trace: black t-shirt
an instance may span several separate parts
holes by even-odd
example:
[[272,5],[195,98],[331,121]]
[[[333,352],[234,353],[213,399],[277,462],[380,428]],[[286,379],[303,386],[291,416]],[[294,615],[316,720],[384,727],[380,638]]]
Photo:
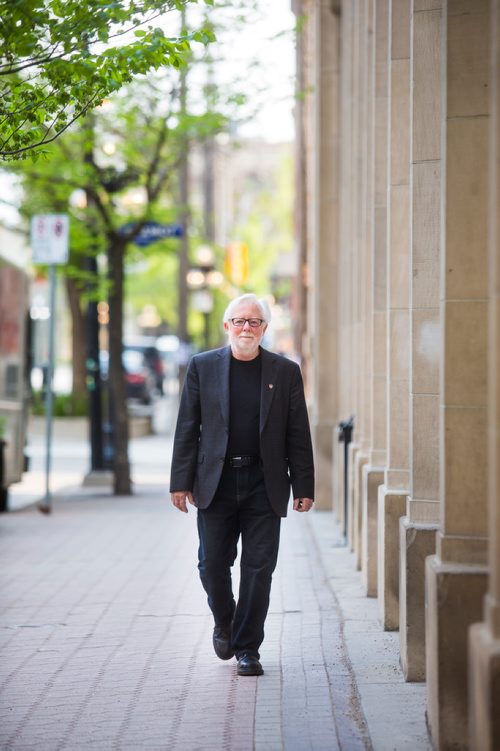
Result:
[[249,455],[259,456],[260,452],[260,433],[259,429],[260,417],[261,367],[261,359],[260,355],[249,361],[242,361],[231,356],[230,375],[230,424],[227,456]]

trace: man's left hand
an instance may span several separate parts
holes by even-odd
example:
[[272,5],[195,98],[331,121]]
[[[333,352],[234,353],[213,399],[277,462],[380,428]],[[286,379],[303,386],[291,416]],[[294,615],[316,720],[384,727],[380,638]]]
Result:
[[313,499],[307,498],[295,498],[293,504],[293,509],[300,512],[307,512],[311,510],[313,503]]

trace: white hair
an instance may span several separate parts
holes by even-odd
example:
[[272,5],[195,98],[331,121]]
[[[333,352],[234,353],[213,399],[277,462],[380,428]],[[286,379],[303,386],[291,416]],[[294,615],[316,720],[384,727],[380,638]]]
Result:
[[261,312],[262,319],[267,323],[269,323],[271,318],[271,312],[268,304],[266,298],[258,298],[254,293],[248,293],[237,297],[230,301],[224,313],[223,322],[228,321],[232,316],[233,312],[240,304],[245,303],[253,304],[258,307]]

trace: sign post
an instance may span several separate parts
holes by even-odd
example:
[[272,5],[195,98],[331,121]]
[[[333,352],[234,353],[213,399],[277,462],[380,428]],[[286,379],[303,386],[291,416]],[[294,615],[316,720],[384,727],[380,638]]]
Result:
[[34,264],[48,264],[49,268],[50,311],[49,326],[49,347],[45,386],[46,440],[46,459],[45,463],[46,477],[46,483],[45,496],[37,507],[44,513],[52,513],[50,483],[52,430],[53,394],[52,386],[55,355],[56,284],[56,265],[66,263],[68,258],[69,222],[68,215],[62,214],[34,215],[31,222],[31,234],[32,260]]

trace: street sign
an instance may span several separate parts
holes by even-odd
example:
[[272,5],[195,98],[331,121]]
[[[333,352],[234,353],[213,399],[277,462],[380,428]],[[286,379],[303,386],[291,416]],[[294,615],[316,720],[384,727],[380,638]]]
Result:
[[40,214],[32,217],[31,224],[31,236],[32,258],[33,263],[38,264],[61,264],[66,263],[68,259],[69,237],[69,219],[67,214]]
[[[185,232],[181,224],[162,224],[148,220],[143,226],[138,234],[134,238],[132,242],[141,247],[145,247],[152,243],[165,238],[174,237],[182,237]],[[120,233],[124,234],[128,233],[134,229],[136,223],[128,223],[120,228]]]
[[49,347],[45,389],[46,439],[45,472],[46,482],[45,498],[37,506],[43,513],[52,513],[50,479],[52,456],[52,430],[53,392],[52,385],[55,356],[56,285],[56,264],[66,263],[68,259],[69,241],[69,220],[67,214],[45,214],[33,216],[31,223],[31,236],[32,258],[34,264],[49,264],[50,296]]

